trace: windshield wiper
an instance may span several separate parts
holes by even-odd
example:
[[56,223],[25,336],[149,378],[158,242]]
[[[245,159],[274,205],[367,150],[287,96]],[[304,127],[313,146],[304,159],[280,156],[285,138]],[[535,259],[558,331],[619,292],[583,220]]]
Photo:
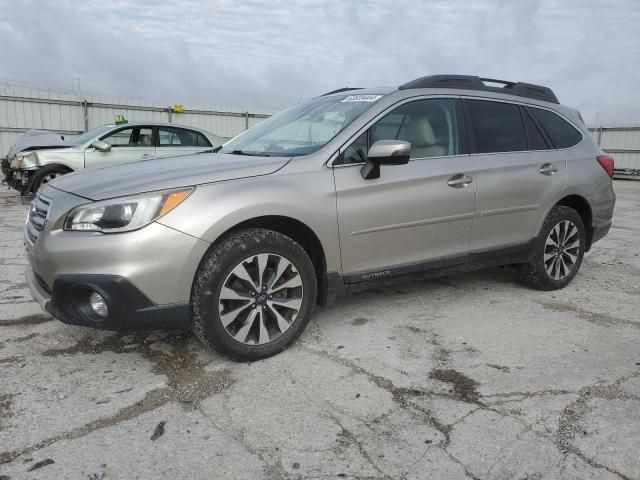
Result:
[[228,153],[235,155],[256,156],[269,157],[270,155],[266,153],[258,152],[248,152],[240,150],[234,150]]

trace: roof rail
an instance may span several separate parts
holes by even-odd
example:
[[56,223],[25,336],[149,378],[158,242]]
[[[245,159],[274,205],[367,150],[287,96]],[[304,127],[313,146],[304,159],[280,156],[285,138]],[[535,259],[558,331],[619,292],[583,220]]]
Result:
[[359,90],[364,88],[362,87],[343,87],[345,88],[340,88],[320,95],[320,97],[342,92],[354,90]]
[[[400,86],[400,90],[416,88],[445,88],[488,91],[500,93],[505,93],[513,95],[545,101],[558,104],[560,103],[553,91],[547,87],[521,82],[515,82],[464,75],[432,75],[418,78]],[[502,87],[487,85],[487,83],[502,84]]]

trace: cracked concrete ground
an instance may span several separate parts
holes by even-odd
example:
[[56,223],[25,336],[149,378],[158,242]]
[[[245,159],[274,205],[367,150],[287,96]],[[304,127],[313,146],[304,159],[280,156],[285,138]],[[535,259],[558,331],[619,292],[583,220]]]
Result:
[[[188,333],[155,331],[117,334],[64,325],[46,316],[31,299],[22,276],[25,263],[20,233],[28,205],[10,191],[0,192],[0,474],[13,479],[86,479],[89,474],[104,472],[105,478],[276,479],[284,478],[525,479],[640,479],[640,265],[640,182],[615,182],[618,200],[611,234],[592,248],[573,284],[559,292],[538,292],[519,286],[511,269],[496,269],[429,280],[416,276],[367,286],[317,314],[295,346],[274,358],[250,364],[232,362],[206,350]],[[152,442],[151,436],[163,420],[165,433]],[[53,463],[28,471],[49,458]]]

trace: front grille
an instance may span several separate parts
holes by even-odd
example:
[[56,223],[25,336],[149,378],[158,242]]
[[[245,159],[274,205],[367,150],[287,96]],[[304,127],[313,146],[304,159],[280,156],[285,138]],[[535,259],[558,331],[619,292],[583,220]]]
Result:
[[30,244],[34,245],[42,232],[47,221],[51,202],[48,198],[38,194],[32,202],[29,212],[26,224],[26,236]]

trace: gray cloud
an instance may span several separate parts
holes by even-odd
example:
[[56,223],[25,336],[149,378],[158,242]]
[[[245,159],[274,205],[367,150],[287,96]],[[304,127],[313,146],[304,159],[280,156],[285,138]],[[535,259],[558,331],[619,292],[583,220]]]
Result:
[[171,103],[205,104],[260,108],[281,108],[328,90],[344,86],[397,85],[421,75],[436,73],[466,73],[550,85],[563,102],[580,109],[587,120],[615,123],[640,122],[640,91],[637,87],[640,52],[640,4],[637,0],[591,1],[536,0],[488,1],[461,0],[340,2],[267,0],[259,1],[164,2],[147,0],[99,1],[26,1],[0,0],[0,46],[0,80],[40,87],[74,89],[78,76],[83,92],[131,98],[146,98]]

